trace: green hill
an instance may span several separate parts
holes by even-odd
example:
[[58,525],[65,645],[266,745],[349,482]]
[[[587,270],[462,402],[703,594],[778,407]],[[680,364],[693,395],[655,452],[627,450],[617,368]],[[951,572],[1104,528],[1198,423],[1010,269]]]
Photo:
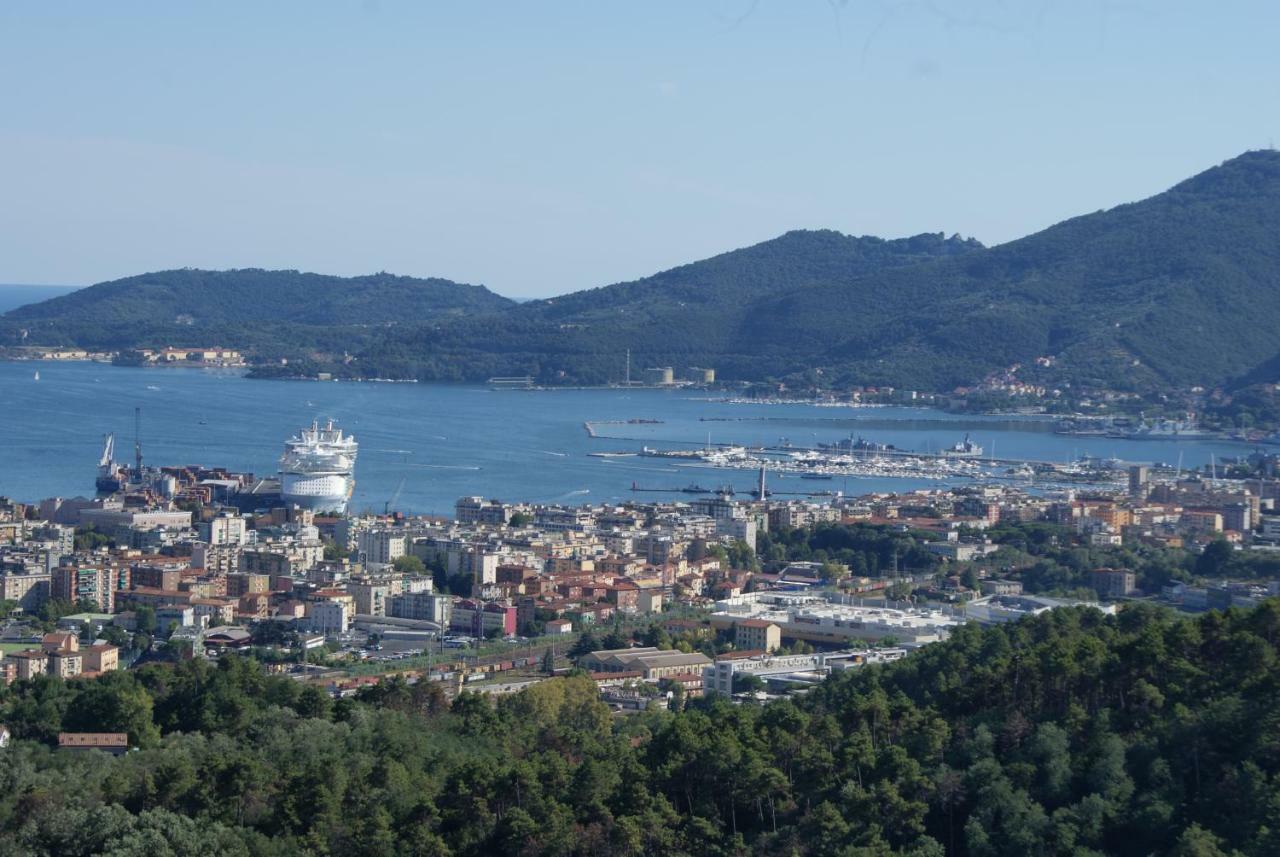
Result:
[[1073,219],[1031,236],[966,257],[783,295],[757,305],[753,318],[763,321],[742,332],[768,350],[783,351],[802,334],[829,346],[811,351],[810,360],[826,360],[852,375],[909,383],[923,377],[939,386],[970,381],[994,369],[1042,356],[1056,356],[1058,376],[1122,385],[1126,382],[1214,385],[1245,376],[1280,350],[1280,329],[1261,321],[1280,314],[1280,153],[1250,152],[1144,201]]
[[177,342],[194,345],[216,342],[253,348],[258,338],[305,345],[326,329],[393,325],[404,319],[431,320],[502,309],[514,303],[479,286],[461,284],[442,279],[420,279],[383,273],[347,278],[287,270],[244,269],[221,271],[181,269],[144,274],[99,284],[62,296],[14,309],[4,315],[0,336],[12,338],[15,328],[27,329],[30,344],[59,344],[69,342],[89,347],[126,348]]
[[974,383],[1017,364],[1020,378],[1050,385],[1150,390],[1274,382],[1280,355],[1280,278],[1280,152],[1248,152],[1146,200],[1075,218],[992,249],[970,240],[931,234],[895,240],[804,230],[641,279],[520,305],[475,286],[380,275],[347,279],[286,271],[170,271],[107,283],[10,312],[0,319],[0,345],[25,342],[115,348],[175,342],[239,346],[258,358],[291,357],[288,372],[328,369],[351,375],[478,381],[494,375],[532,375],[546,383],[598,383],[621,380],[629,348],[633,366],[714,367],[725,380],[800,379],[832,384],[875,384],[940,391]]
[[[1280,354],[1280,329],[1259,320],[1276,317],[1280,306],[1280,153],[1249,152],[1147,200],[1076,218],[990,250],[974,243],[928,235],[896,242],[843,236],[832,232],[800,232],[637,281],[513,307],[496,319],[397,330],[367,350],[366,363],[428,378],[531,373],[545,380],[603,381],[620,378],[625,348],[633,351],[633,365],[715,366],[723,378],[753,379],[808,375],[819,369],[829,381],[944,389],[980,380],[1015,363],[1049,383],[1096,383],[1110,387],[1215,385],[1256,374]],[[1049,369],[1027,366],[1040,356],[1056,358]]]
[[934,260],[962,257],[983,249],[977,241],[931,233],[895,240],[848,236],[825,230],[790,232],[775,239],[633,281],[518,305],[495,317],[476,318],[444,326],[406,327],[378,342],[362,356],[368,369],[427,378],[476,379],[505,374],[532,374],[548,382],[565,381],[599,383],[621,379],[625,364],[624,349],[632,348],[636,368],[658,365],[719,367],[728,377],[759,378],[792,370],[798,363],[787,356],[755,354],[755,344],[741,339],[741,331],[753,323],[758,304],[778,294],[852,280],[891,269],[903,269]]

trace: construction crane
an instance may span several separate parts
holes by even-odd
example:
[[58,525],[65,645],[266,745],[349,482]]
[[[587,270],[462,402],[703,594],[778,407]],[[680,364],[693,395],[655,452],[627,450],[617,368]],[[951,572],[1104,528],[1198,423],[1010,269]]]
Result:
[[390,513],[390,508],[398,501],[406,481],[406,477],[402,477],[395,491],[389,500],[384,505],[384,516]]

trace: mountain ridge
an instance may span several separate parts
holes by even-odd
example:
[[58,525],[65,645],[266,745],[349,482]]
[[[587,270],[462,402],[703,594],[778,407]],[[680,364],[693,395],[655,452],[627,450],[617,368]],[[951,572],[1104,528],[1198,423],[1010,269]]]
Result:
[[[252,349],[268,348],[272,357],[292,349],[323,347],[329,328],[353,329],[399,324],[404,318],[431,319],[499,310],[516,304],[482,287],[438,278],[415,278],[382,273],[345,277],[282,269],[245,268],[217,270],[183,268],[146,273],[99,283],[59,297],[13,309],[0,317],[0,343],[65,344],[112,349],[151,347],[179,342],[185,345],[221,344]],[[268,345],[273,338],[281,339],[281,349]],[[352,337],[357,342],[368,337],[363,334]]]
[[[543,383],[602,383],[621,380],[628,348],[635,366],[712,367],[728,381],[792,380],[827,385],[886,385],[943,391],[1016,369],[1031,383],[1115,389],[1210,387],[1263,377],[1280,361],[1280,332],[1260,321],[1280,314],[1280,153],[1264,150],[1243,153],[1144,199],[1065,220],[1031,235],[995,246],[934,232],[898,239],[845,235],[832,230],[799,230],[641,278],[519,304],[478,287],[382,274],[356,278],[245,269],[184,274],[196,279],[232,274],[248,281],[270,275],[329,286],[329,298],[320,302],[287,290],[263,302],[249,293],[237,313],[214,315],[204,329],[269,357],[293,351],[290,371],[323,367],[345,375],[475,382],[496,375],[530,375]],[[184,276],[183,270],[128,277],[4,315],[0,342],[20,321],[41,341],[60,334],[84,345],[104,343],[103,326],[128,326],[115,340],[158,338],[199,331],[198,314],[176,325],[181,294],[154,294],[141,302],[120,299]],[[357,283],[362,298],[344,304],[340,288]],[[336,330],[342,333],[342,354],[326,344]],[[96,305],[82,296],[97,289]]]

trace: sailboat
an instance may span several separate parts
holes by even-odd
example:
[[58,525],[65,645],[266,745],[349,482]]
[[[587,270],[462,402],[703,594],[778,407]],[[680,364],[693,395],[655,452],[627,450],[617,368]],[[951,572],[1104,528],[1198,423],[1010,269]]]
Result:
[[40,374],[38,370],[37,369],[34,373],[33,380],[35,381],[39,381],[40,379]]

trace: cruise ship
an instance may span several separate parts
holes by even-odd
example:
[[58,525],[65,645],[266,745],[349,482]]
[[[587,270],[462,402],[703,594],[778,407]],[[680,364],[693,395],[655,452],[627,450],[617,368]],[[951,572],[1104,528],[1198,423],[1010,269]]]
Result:
[[330,419],[322,428],[316,421],[287,441],[280,462],[281,496],[285,504],[324,513],[345,513],[354,485],[353,474],[359,445],[352,436],[343,434]]

